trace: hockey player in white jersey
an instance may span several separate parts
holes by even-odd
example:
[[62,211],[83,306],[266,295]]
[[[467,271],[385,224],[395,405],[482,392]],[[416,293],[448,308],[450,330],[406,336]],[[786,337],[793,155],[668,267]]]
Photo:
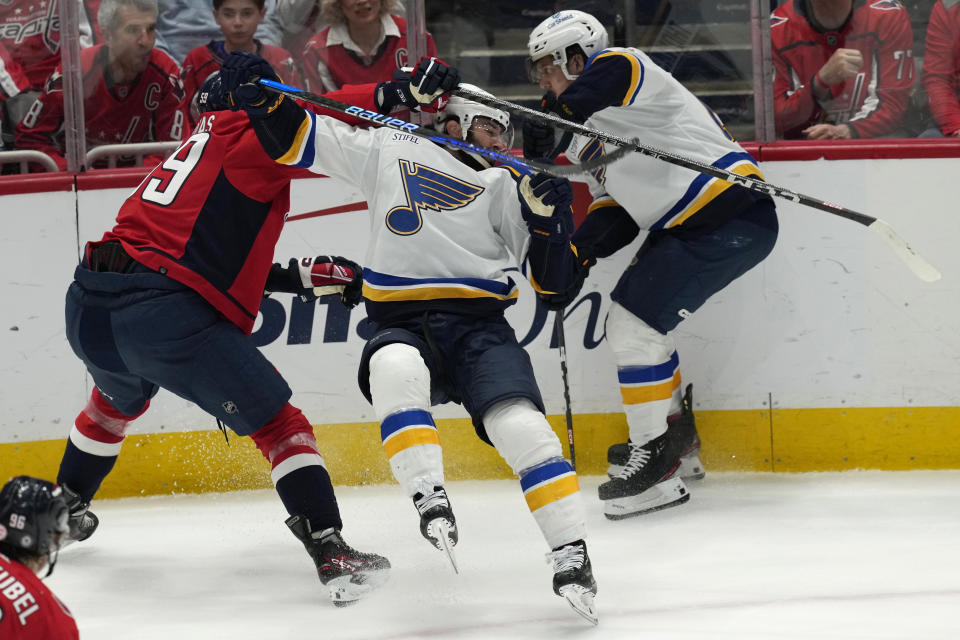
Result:
[[[307,112],[288,99],[278,106],[289,113],[270,118],[270,130],[261,134],[275,160],[346,181],[363,190],[371,217],[363,289],[368,317],[377,327],[362,354],[358,380],[381,425],[381,440],[394,474],[417,508],[421,533],[433,546],[446,551],[456,569],[452,548],[458,541],[457,524],[444,484],[440,438],[430,409],[433,404],[460,402],[472,417],[478,437],[495,447],[518,476],[528,506],[551,551],[554,591],[590,622],[598,621],[593,597],[597,590],[586,546],[585,516],[575,471],[563,457],[561,443],[548,424],[531,362],[504,316],[504,309],[515,302],[519,289],[510,274],[527,258],[529,278],[537,291],[561,293],[579,273],[570,241],[572,189],[567,179],[521,175],[512,169],[490,168],[486,159],[458,150],[449,150],[420,137],[388,129],[356,130],[340,122]],[[508,114],[453,97],[438,125],[449,135],[502,153],[511,144]],[[408,89],[426,105],[442,93],[443,83],[415,75]],[[259,99],[236,95],[236,104],[257,103]],[[431,70],[442,76],[449,68],[439,64]],[[391,96],[396,86],[376,95]]]
[[[772,198],[736,185],[637,153],[592,173],[591,190],[594,198],[587,216],[572,238],[583,270],[631,243],[642,229],[650,232],[611,293],[612,303],[606,323],[606,337],[614,353],[624,409],[629,427],[629,442],[610,446],[611,479],[598,488],[608,519],[619,519],[677,505],[690,499],[681,477],[704,477],[698,455],[700,443],[693,420],[691,386],[682,394],[679,361],[671,331],[710,297],[764,259],[774,247],[779,227]],[[734,141],[715,114],[643,52],[634,48],[608,48],[605,28],[592,15],[574,10],[556,13],[533,29],[528,43],[534,77],[547,92],[543,105],[563,117],[612,134],[740,174],[763,179],[755,160]],[[525,156],[542,157],[555,153],[553,131],[531,122],[524,126]],[[565,152],[574,163],[606,154],[605,145],[594,138],[574,136]],[[563,308],[572,296],[545,296],[553,307]]]

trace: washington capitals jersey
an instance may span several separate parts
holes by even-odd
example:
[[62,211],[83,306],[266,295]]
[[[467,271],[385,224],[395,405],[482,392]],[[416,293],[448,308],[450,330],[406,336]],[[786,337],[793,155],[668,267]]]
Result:
[[280,163],[339,178],[360,188],[365,195],[371,217],[363,287],[368,316],[377,323],[431,309],[462,313],[498,313],[515,302],[519,289],[508,271],[516,271],[527,252],[532,237],[521,215],[514,173],[499,167],[476,172],[440,146],[410,134],[386,128],[359,131],[326,117],[304,113],[285,153],[275,155]]
[[14,60],[0,41],[0,102],[17,95],[21,92],[29,88],[29,81],[25,73],[19,63]]
[[[245,112],[218,111],[202,115],[192,133],[177,150],[151,172],[121,207],[115,227],[104,235],[101,241],[119,240],[129,255],[139,262],[163,273],[196,291],[229,320],[248,333],[252,332],[279,235],[289,208],[289,186],[292,178],[310,176],[309,172],[276,163],[266,150]],[[372,107],[372,88],[332,93],[331,98],[362,104],[364,94]]]
[[[587,126],[628,139],[638,138],[641,144],[696,160],[740,175],[762,177],[754,159],[735,142],[712,111],[640,50],[632,48],[610,48],[592,55],[582,73],[558,98],[561,106],[573,119],[586,120]],[[641,229],[655,230],[716,223],[734,216],[755,199],[750,191],[727,182],[647,156],[636,153],[592,172],[590,183],[594,200],[588,211],[620,205]],[[574,163],[605,155],[606,146],[594,138],[575,135],[566,153]]]
[[[227,54],[222,40],[210,42],[206,45],[191,50],[184,61],[181,70],[181,79],[183,84],[185,99],[185,111],[190,117],[190,127],[195,124],[196,118],[189,108],[204,81],[212,74],[220,69]],[[294,86],[300,86],[300,80],[296,73],[293,60],[289,52],[279,47],[264,44],[256,40],[257,54],[267,60],[279,76],[282,82]]]
[[932,9],[925,39],[926,52],[923,61],[923,83],[929,98],[929,106],[934,119],[944,135],[951,135],[960,129],[960,3],[956,0],[937,0]]
[[[156,49],[152,51],[147,68],[131,84],[113,84],[104,72],[107,65],[109,51],[103,44],[80,51],[85,97],[84,107],[87,147],[110,144],[156,141],[181,140],[186,119],[180,108],[183,96],[177,64],[165,53]],[[17,148],[34,149],[47,153],[64,169],[66,164],[63,157],[64,141],[64,115],[62,74],[59,66],[48,80],[43,92],[19,124],[16,131]]]
[[[59,64],[59,55],[61,38],[59,16],[59,8],[60,0],[2,0],[0,4],[0,41],[8,50],[14,59],[26,72],[32,89],[41,91],[47,78]],[[90,47],[93,43],[90,22],[81,0],[74,0],[80,7],[80,47]]]
[[[913,39],[909,18],[905,9],[897,0],[854,0],[852,15],[838,31],[828,31],[817,24],[806,0],[788,0],[771,14],[771,36],[774,67],[774,103],[776,127],[779,135],[788,138],[800,138],[805,128],[817,123],[848,124],[856,137],[876,137],[888,134],[902,122],[914,80]],[[858,49],[863,55],[863,66],[856,76],[829,88],[829,96],[821,102],[815,98],[812,89],[814,77],[838,48]]]
[[[385,16],[383,22],[385,26],[386,37],[378,50],[369,58],[362,57],[356,52],[344,46],[343,42],[349,35],[345,25],[334,25],[323,30],[309,40],[302,53],[303,76],[310,91],[321,92],[339,89],[345,85],[375,83],[392,80],[393,72],[405,66],[412,66],[408,53],[406,19],[394,16]],[[426,35],[426,56],[436,56],[436,47],[431,35]]]
[[70,611],[27,566],[0,554],[0,638],[22,640],[76,640],[79,636],[76,623]]

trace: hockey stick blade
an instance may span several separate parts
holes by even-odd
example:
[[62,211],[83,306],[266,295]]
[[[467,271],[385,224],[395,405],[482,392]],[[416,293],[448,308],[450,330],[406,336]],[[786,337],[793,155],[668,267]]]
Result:
[[253,83],[295,99],[364,120],[372,124],[397,130],[424,138],[449,147],[477,154],[504,165],[509,166],[526,175],[536,172],[545,173],[558,177],[564,177],[589,173],[626,155],[630,150],[629,148],[619,155],[615,152],[603,157],[577,165],[557,165],[521,160],[515,157],[471,144],[459,139],[439,134],[434,130],[407,121],[349,104],[265,78],[256,78]]
[[624,147],[647,156],[722,180],[740,185],[751,190],[787,200],[855,221],[871,229],[886,241],[917,277],[928,282],[938,281],[942,275],[936,268],[916,253],[888,224],[877,218],[769,183],[751,176],[744,176],[705,163],[641,144],[638,139],[630,140],[569,121],[554,115],[474,92],[468,89],[458,88],[451,93],[488,106],[526,117],[568,132],[596,139],[602,142]]
[[884,221],[877,219],[867,227],[886,241],[893,249],[901,259],[913,272],[917,277],[926,282],[934,282],[940,280],[942,276],[940,271],[914,251],[900,235],[896,233],[892,227]]

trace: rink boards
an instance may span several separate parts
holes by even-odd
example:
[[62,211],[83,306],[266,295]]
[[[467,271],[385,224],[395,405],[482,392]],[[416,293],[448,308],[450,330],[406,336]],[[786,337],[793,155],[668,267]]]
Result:
[[[767,162],[761,166],[769,181],[885,219],[945,275],[939,283],[919,282],[887,247],[863,226],[779,200],[781,235],[773,255],[682,323],[676,334],[684,384],[692,381],[706,467],[716,470],[797,471],[872,468],[883,469],[960,468],[960,296],[960,259],[954,246],[960,231],[952,185],[960,168],[958,159]],[[137,180],[110,183],[85,176],[57,180],[55,190],[0,193],[4,224],[0,234],[0,291],[3,297],[0,349],[4,364],[0,380],[0,477],[23,472],[53,477],[71,423],[89,395],[90,383],[63,336],[63,297],[83,242],[100,236]],[[336,483],[388,482],[390,476],[372,413],[356,386],[356,367],[366,329],[362,309],[348,311],[336,304],[305,305],[284,295],[266,301],[253,336],[295,390],[293,400],[317,427],[318,443]],[[233,436],[227,445],[210,417],[177,398],[161,392],[148,413],[134,424],[114,473],[104,486],[103,496],[269,487],[269,467],[248,441]],[[578,470],[602,474],[607,444],[627,437],[611,355],[602,337],[609,292],[639,242],[596,267],[566,323]],[[290,216],[276,259],[327,253],[363,258],[369,221],[360,191],[328,179],[295,181]],[[530,287],[524,285],[521,300],[507,315],[531,353],[552,423],[566,443],[558,354],[551,344],[552,317],[536,311]],[[510,471],[494,451],[478,442],[460,406],[445,406],[436,411],[450,478],[508,477]]]

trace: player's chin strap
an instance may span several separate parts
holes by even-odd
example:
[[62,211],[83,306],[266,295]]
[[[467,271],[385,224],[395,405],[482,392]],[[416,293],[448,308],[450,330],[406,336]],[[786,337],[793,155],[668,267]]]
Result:
[[494,162],[509,166],[524,174],[545,173],[559,177],[589,173],[624,156],[633,149],[625,148],[592,161],[586,161],[578,165],[555,165],[520,159],[515,157],[471,144],[459,139],[441,135],[432,129],[360,107],[344,103],[269,79],[259,78],[256,83],[275,92],[312,104],[367,121],[375,125],[386,127],[421,137],[449,147],[480,155]]
[[563,119],[553,114],[542,112],[463,88],[458,88],[451,92],[456,95],[498,109],[529,118],[565,131],[596,139],[602,142],[619,146],[618,151],[626,149],[729,182],[740,185],[750,190],[781,198],[851,220],[867,227],[886,241],[917,277],[928,282],[938,281],[941,277],[939,270],[915,252],[899,234],[887,223],[877,218],[769,183],[750,176],[744,176],[695,160],[643,145],[636,139],[630,140]]

